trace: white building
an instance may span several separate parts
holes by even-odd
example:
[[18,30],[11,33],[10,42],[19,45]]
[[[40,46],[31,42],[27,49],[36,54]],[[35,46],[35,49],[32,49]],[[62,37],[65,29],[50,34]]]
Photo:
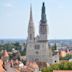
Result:
[[26,54],[27,58],[27,61],[36,61],[45,62],[52,63],[53,61],[53,59],[51,51],[48,46],[48,28],[46,16],[45,9],[45,5],[43,1],[42,9],[41,18],[39,28],[39,36],[35,37],[35,32],[34,28],[35,30],[34,25],[32,14],[32,7],[30,7],[30,18],[28,28],[28,33],[27,46],[27,50]]

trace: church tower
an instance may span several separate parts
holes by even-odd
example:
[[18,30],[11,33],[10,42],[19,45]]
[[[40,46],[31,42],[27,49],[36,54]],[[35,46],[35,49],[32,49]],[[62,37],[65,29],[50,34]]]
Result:
[[27,44],[27,48],[26,53],[27,61],[32,61],[33,59],[33,55],[34,43],[35,37],[34,26],[32,14],[32,6],[30,6],[30,16],[28,28],[28,33]]
[[43,1],[42,10],[41,17],[39,30],[40,38],[40,40],[48,40],[47,37],[47,22],[45,10],[45,5]]
[[34,40],[35,34],[34,30],[34,26],[32,14],[32,6],[30,6],[30,16],[28,28],[28,40],[29,42],[33,42]]

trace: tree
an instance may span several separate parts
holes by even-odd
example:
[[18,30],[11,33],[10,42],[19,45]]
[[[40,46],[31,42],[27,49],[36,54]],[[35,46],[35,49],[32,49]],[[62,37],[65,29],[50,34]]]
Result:
[[21,56],[25,56],[26,55],[26,51],[20,51],[21,55]]
[[59,62],[61,63],[54,64],[50,66],[47,68],[42,69],[42,72],[53,72],[53,70],[72,70],[72,62]]
[[20,51],[21,50],[21,46],[20,46],[19,42],[17,42],[13,44],[15,49]]
[[52,48],[52,52],[53,51],[57,50],[56,42]]

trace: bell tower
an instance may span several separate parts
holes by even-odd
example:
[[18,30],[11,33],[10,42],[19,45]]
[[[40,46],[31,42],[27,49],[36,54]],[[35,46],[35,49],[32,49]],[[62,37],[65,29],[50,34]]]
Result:
[[41,17],[39,30],[40,38],[40,40],[48,40],[47,37],[47,22],[45,10],[45,3],[43,1],[42,8]]

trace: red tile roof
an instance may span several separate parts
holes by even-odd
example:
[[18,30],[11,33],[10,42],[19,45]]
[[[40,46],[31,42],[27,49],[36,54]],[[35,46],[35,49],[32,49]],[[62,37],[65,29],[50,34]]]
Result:
[[53,70],[53,72],[72,72],[72,70]]
[[3,62],[0,58],[0,72],[4,72],[5,71],[2,66],[3,64]]
[[5,50],[4,49],[3,56],[4,57],[8,57],[9,56],[7,51]]

